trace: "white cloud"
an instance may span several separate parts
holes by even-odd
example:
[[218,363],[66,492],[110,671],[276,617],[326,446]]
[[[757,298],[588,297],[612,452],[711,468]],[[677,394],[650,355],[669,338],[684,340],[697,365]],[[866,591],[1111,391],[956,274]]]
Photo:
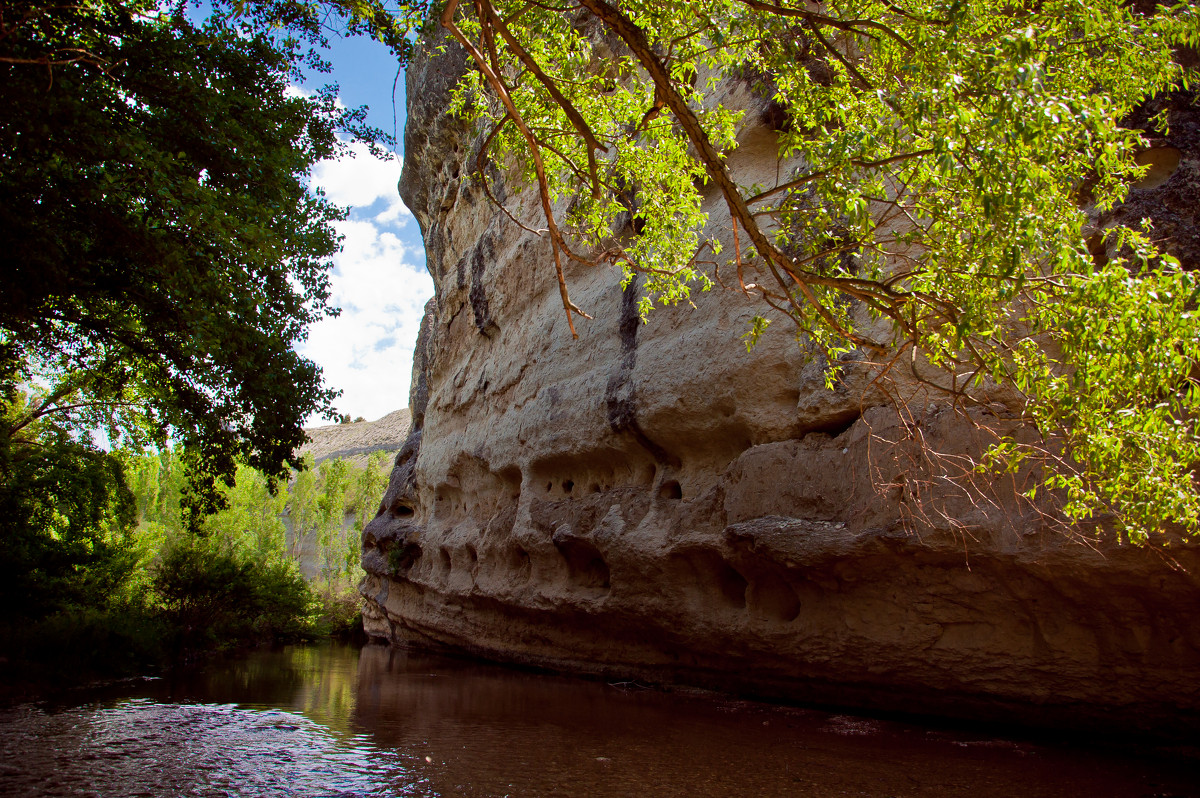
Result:
[[379,222],[383,224],[411,218],[411,214],[399,199],[397,186],[403,167],[397,158],[382,160],[372,156],[367,145],[360,142],[352,142],[346,157],[336,161],[322,161],[314,167],[310,181],[311,187],[323,189],[330,200],[338,205],[349,206],[364,211],[373,207],[382,200],[385,207],[379,214]]
[[[312,186],[323,186],[332,202],[356,206],[350,218],[335,226],[344,239],[342,252],[335,258],[331,281],[331,304],[343,308],[339,317],[322,321],[311,328],[308,340],[297,347],[300,353],[321,365],[327,385],[344,391],[334,405],[344,413],[373,420],[407,405],[413,353],[424,306],[433,293],[433,283],[425,268],[423,254],[408,223],[411,213],[400,203],[396,187],[400,172],[399,162],[374,159],[363,145],[355,145],[357,158],[319,164],[312,174]],[[308,420],[309,426],[331,423],[315,417]]]

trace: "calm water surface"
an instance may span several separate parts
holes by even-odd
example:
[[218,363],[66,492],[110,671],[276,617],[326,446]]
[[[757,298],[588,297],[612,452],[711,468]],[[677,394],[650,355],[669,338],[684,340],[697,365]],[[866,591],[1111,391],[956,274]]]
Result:
[[1200,796],[1200,762],[1185,755],[1002,739],[988,735],[691,695],[672,694],[519,672],[376,647],[320,646],[261,653],[172,679],[141,681],[83,695],[72,705],[29,705],[0,711],[0,796],[601,796],[1007,796]]

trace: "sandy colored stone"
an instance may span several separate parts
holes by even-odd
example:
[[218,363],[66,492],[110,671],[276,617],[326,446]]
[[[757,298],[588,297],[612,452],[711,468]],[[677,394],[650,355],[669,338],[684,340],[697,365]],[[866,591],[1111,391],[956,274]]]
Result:
[[360,467],[365,467],[370,454],[381,450],[392,456],[399,451],[407,437],[411,424],[411,413],[405,408],[390,413],[374,421],[362,421],[305,429],[310,441],[299,449],[300,455],[311,454],[318,465],[325,459],[340,458],[348,460]]
[[[747,354],[741,338],[759,306],[735,291],[696,294],[693,307],[655,310],[644,325],[636,315],[637,284],[622,291],[618,269],[570,266],[571,297],[596,320],[578,320],[579,340],[572,340],[561,310],[547,243],[507,221],[466,176],[481,140],[441,112],[463,58],[452,49],[431,61],[418,59],[408,71],[409,118],[402,194],[421,225],[436,286],[418,341],[412,402],[413,430],[397,461],[382,513],[363,533],[367,627],[370,635],[397,643],[447,647],[496,660],[662,683],[680,682],[820,703],[1032,721],[1151,728],[1196,727],[1200,712],[1199,554],[1195,545],[1172,548],[1174,566],[1158,552],[1062,535],[1016,504],[1010,481],[987,485],[989,501],[967,501],[918,467],[921,450],[969,458],[983,443],[979,429],[1004,425],[1003,406],[965,418],[912,394],[913,415],[902,422],[854,367],[832,392],[781,321]],[[748,94],[739,174],[775,171],[765,129],[769,108]],[[536,198],[493,174],[511,212],[536,224]],[[706,207],[717,230],[729,217],[714,195]]]

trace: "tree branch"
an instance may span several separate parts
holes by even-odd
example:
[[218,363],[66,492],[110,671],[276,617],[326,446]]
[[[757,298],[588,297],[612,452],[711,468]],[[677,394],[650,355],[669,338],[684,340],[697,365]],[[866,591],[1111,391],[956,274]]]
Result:
[[[746,199],[747,204],[752,204],[763,200],[778,193],[790,190],[826,176],[836,171],[839,167],[831,167],[814,171],[788,182],[774,187]],[[912,152],[904,153],[874,161],[865,161],[854,159],[849,161],[850,165],[866,169],[876,168],[912,158],[928,155],[934,151],[931,147]]]
[[[827,277],[796,269],[788,257],[773,245],[762,231],[728,172],[723,158],[710,141],[699,119],[673,85],[665,65],[655,54],[644,32],[618,10],[603,0],[579,0],[582,4],[624,41],[649,75],[667,105],[694,147],[710,178],[720,190],[733,216],[742,226],[754,247],[764,258],[781,288],[788,292],[787,282],[777,270],[776,264],[782,267],[799,291],[828,326],[848,341],[873,350],[884,351],[884,347],[844,328],[814,294],[810,285],[823,285],[844,291],[851,281]],[[908,298],[903,294],[875,283],[857,280],[859,290],[872,290],[894,302],[904,302]]]
[[585,143],[591,180],[593,198],[599,198],[600,189],[595,151],[607,152],[609,148],[599,142],[590,127],[575,107],[561,92],[554,81],[543,71],[538,63],[519,42],[505,23],[495,12],[494,8],[488,0],[477,0],[476,4],[481,16],[499,32],[514,54],[536,79],[541,83],[564,113]]
[[784,17],[799,18],[812,25],[822,25],[851,33],[868,36],[862,29],[878,30],[891,37],[910,51],[915,49],[911,44],[892,28],[876,20],[866,19],[840,20],[835,18],[801,9],[790,8],[761,0],[739,0],[746,6],[755,10]]
[[539,188],[539,193],[551,241],[553,255],[561,298],[572,337],[577,339],[578,335],[573,323],[572,314],[576,313],[586,318],[593,318],[577,307],[570,299],[566,284],[561,255],[564,251],[574,257],[567,246],[557,226],[550,200],[550,190],[538,141],[516,107],[505,85],[481,51],[466,36],[453,20],[460,0],[449,0],[441,16],[441,23],[468,52],[504,106],[509,116],[530,146]]

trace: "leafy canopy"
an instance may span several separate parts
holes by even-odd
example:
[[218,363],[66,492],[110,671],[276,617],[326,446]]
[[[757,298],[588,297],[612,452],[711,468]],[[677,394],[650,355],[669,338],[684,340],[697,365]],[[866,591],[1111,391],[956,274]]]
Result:
[[76,430],[105,429],[111,441],[137,445],[175,439],[188,445],[197,479],[192,505],[209,510],[220,501],[213,478],[231,479],[240,460],[275,478],[285,474],[305,436],[300,425],[315,411],[332,415],[333,392],[323,386],[319,367],[293,351],[312,322],[331,314],[327,271],[340,243],[332,225],[344,212],[307,188],[307,174],[316,162],[341,152],[337,131],[347,126],[362,132],[361,115],[340,111],[330,91],[309,98],[287,88],[306,56],[297,37],[282,38],[257,24],[232,25],[218,16],[203,25],[146,0],[98,0],[70,3],[0,1],[0,189],[0,389],[10,400],[22,384],[39,397],[0,432],[5,451],[36,445],[35,436],[21,435],[33,420],[52,415]]
[[[1133,156],[1146,145],[1141,132],[1121,125],[1145,100],[1189,87],[1180,53],[1200,44],[1200,17],[1195,6],[1082,0],[837,0],[819,5],[781,0],[569,0],[559,3],[493,0],[404,3],[388,0],[244,0],[218,5],[259,25],[276,22],[311,35],[338,18],[350,31],[369,31],[406,60],[414,51],[413,37],[440,24],[467,52],[474,68],[463,77],[452,109],[474,121],[486,141],[477,170],[487,189],[487,158],[518,171],[541,195],[541,218],[512,220],[549,237],[566,318],[588,315],[570,299],[564,265],[612,263],[645,276],[643,307],[686,300],[693,287],[728,281],[772,308],[747,331],[751,345],[774,317],[788,318],[806,346],[827,362],[830,383],[847,356],[865,360],[885,378],[900,369],[959,402],[988,402],[998,388],[1034,434],[1004,438],[991,451],[986,465],[1011,470],[1031,463],[1068,519],[1112,518],[1136,541],[1172,521],[1193,532],[1200,526],[1200,495],[1192,471],[1200,456],[1196,279],[1156,247],[1150,229],[1090,229],[1088,209],[1103,211],[1120,202],[1139,172]],[[743,185],[728,164],[748,119],[721,99],[740,84],[766,99],[779,142],[780,177],[773,185]],[[722,202],[732,219],[728,230],[709,225],[705,202]]]
[[[453,109],[473,120],[487,140],[478,174],[486,187],[488,157],[522,174],[541,194],[541,218],[513,220],[550,237],[566,317],[587,316],[569,299],[564,263],[620,263],[628,279],[644,273],[642,308],[686,300],[693,287],[728,281],[771,307],[747,332],[751,345],[774,317],[788,318],[807,347],[828,363],[831,383],[846,357],[866,360],[885,377],[901,369],[957,402],[986,402],[998,388],[1034,435],[1002,439],[986,463],[1005,470],[1032,465],[1068,520],[1112,518],[1136,541],[1174,521],[1193,533],[1200,525],[1200,498],[1193,472],[1200,457],[1200,338],[1197,278],[1156,247],[1150,229],[1090,229],[1088,209],[1105,210],[1120,202],[1139,173],[1133,157],[1147,145],[1141,132],[1120,125],[1146,99],[1188,87],[1179,52],[1200,45],[1200,15],[1193,4],[1134,4],[1119,0],[833,0],[819,5],[791,0],[534,0],[449,0],[435,12],[474,66],[459,85]],[[767,99],[779,142],[780,178],[772,185],[743,185],[728,164],[748,119],[721,100],[741,85]],[[386,38],[428,26],[426,6],[356,1],[338,3]],[[728,230],[709,225],[705,203],[717,197],[733,218]]]

